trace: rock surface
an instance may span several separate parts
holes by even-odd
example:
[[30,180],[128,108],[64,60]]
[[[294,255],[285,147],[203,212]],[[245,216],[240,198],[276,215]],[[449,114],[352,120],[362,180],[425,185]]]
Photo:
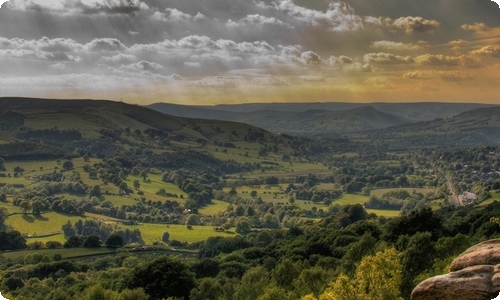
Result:
[[455,259],[450,266],[451,273],[430,278],[420,283],[413,291],[411,297],[412,300],[436,300],[441,299],[448,300],[491,300],[498,296],[500,292],[500,239],[495,239],[480,243],[469,248]]

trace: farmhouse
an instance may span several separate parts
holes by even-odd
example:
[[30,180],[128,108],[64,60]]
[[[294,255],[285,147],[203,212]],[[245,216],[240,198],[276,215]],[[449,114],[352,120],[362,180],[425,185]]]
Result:
[[464,204],[470,204],[476,200],[477,200],[477,195],[473,193],[469,192],[463,192],[462,194],[458,196],[460,202],[461,202]]

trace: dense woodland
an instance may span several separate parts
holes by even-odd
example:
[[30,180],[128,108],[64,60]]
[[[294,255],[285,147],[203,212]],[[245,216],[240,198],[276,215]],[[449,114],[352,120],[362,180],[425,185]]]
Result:
[[[236,128],[234,124],[186,121],[175,130],[160,122],[160,116],[126,113],[144,127],[114,126],[83,131],[59,128],[53,124],[44,129],[31,128],[21,112],[6,112],[1,129],[11,135],[11,140],[0,144],[0,251],[0,291],[12,299],[303,299],[408,299],[414,286],[424,279],[445,272],[453,258],[473,244],[500,235],[500,225],[490,220],[500,216],[500,203],[496,202],[500,188],[500,148],[489,144],[426,147],[407,138],[399,145],[380,138],[381,133],[316,139],[273,134],[251,127]],[[23,229],[12,227],[8,221],[21,215],[24,220],[42,219],[50,213],[71,217],[98,215],[100,219],[81,219],[60,224],[64,240],[37,240],[25,235]],[[173,225],[181,225],[194,232],[193,226],[211,227],[215,235],[195,242],[171,239]],[[470,205],[456,206],[448,200],[451,193],[473,192],[478,197]],[[145,233],[137,224],[155,224],[164,229],[153,244],[145,243]],[[68,249],[84,253],[78,257],[63,257],[61,250]],[[342,202],[346,195],[367,200],[357,204]],[[203,213],[215,201],[224,207],[217,212]],[[44,161],[54,161],[54,168],[37,167]],[[26,248],[32,250],[21,256],[10,256]],[[389,217],[376,212],[396,212]],[[385,134],[392,135],[395,128]]]

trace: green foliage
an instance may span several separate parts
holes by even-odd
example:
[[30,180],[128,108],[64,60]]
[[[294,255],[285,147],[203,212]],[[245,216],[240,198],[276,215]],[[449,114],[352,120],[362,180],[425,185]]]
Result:
[[299,267],[293,262],[289,258],[285,258],[275,266],[272,272],[272,278],[275,283],[280,287],[286,290],[290,290],[293,288],[293,284],[294,280],[298,277],[301,271]]
[[169,232],[165,231],[162,235],[162,240],[165,244],[166,243],[169,241],[170,236]]
[[415,286],[414,279],[421,273],[432,266],[434,262],[435,250],[432,234],[428,232],[420,232],[412,236],[409,240],[402,258],[402,264],[404,271],[401,286],[402,294],[409,295]]
[[205,277],[199,283],[197,288],[194,288],[190,293],[190,300],[216,300],[221,299],[223,292],[222,286],[220,284],[217,280],[209,277]]
[[125,243],[123,237],[120,235],[116,233],[113,233],[106,239],[105,244],[108,247],[115,248],[119,247],[123,247]]
[[190,292],[195,286],[194,275],[190,272],[185,264],[179,260],[168,256],[161,256],[147,263],[133,271],[132,277],[129,283],[129,288],[143,288],[148,295],[154,299],[160,299],[170,297],[189,297]]
[[258,267],[250,268],[244,273],[239,286],[234,296],[238,299],[245,300],[252,300],[257,298],[264,293],[265,289],[268,285],[270,280],[269,276],[269,272],[262,267]]
[[402,299],[399,287],[401,283],[402,267],[399,261],[401,256],[394,248],[390,248],[383,251],[379,252],[372,256],[365,256],[357,267],[353,278],[350,278],[342,273],[319,298],[322,300],[369,300],[375,299],[394,300],[398,300]]
[[86,248],[93,248],[100,247],[102,244],[102,242],[98,236],[87,236],[84,241],[82,246]]
[[27,245],[26,244],[26,240],[21,236],[20,232],[16,231],[12,231],[6,232],[2,231],[1,233],[0,231],[0,250],[4,251],[7,250],[16,250],[25,249]]

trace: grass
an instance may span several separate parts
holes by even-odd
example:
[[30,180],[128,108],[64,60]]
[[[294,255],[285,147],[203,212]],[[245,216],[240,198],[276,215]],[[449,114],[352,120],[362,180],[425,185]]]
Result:
[[143,224],[124,227],[131,229],[139,229],[141,232],[142,238],[145,244],[151,244],[156,241],[161,241],[162,236],[165,231],[169,232],[170,236],[170,240],[178,240],[184,242],[195,242],[202,241],[214,236],[230,237],[235,235],[235,233],[231,231],[223,232],[216,232],[212,226],[192,226],[192,230],[187,229],[187,225],[161,224],[153,224],[145,223]]
[[226,210],[229,205],[229,203],[218,200],[212,200],[212,202],[211,204],[200,209],[199,208],[199,213],[205,215],[215,215]]
[[397,190],[405,190],[409,192],[410,194],[414,192],[418,193],[422,193],[424,195],[431,193],[434,193],[436,189],[432,188],[389,188],[385,189],[375,189],[371,190],[370,195],[380,197],[387,192]]
[[490,193],[492,197],[483,201],[478,205],[483,206],[491,204],[496,201],[500,201],[500,192],[495,191]]
[[47,254],[50,258],[59,253],[63,258],[70,258],[102,254],[115,253],[117,249],[113,248],[99,247],[101,248],[71,248],[49,249],[29,250],[6,252],[1,254],[3,257],[11,259],[22,259],[26,256],[32,253],[43,254]]
[[54,212],[51,212],[40,215],[42,216],[25,215],[23,214],[12,215],[7,218],[6,224],[17,230],[23,234],[33,235],[46,233],[51,232],[61,231],[61,227],[69,221],[72,223],[85,218],[85,217],[63,214]]
[[388,218],[396,217],[400,216],[400,211],[398,210],[386,210],[370,209],[366,209],[367,212],[377,214],[375,215],[380,216]]
[[138,180],[140,184],[139,190],[134,192],[143,191],[145,199],[156,201],[160,201],[164,202],[165,200],[176,201],[182,204],[185,202],[182,198],[169,197],[165,197],[157,195],[156,192],[161,188],[165,189],[167,193],[176,194],[180,197],[181,195],[185,198],[187,198],[187,194],[174,184],[161,181],[161,174],[148,174],[149,181],[145,182],[142,177],[129,175],[125,181],[130,189],[134,189],[133,184],[134,180]]
[[333,201],[332,204],[335,205],[339,205],[343,206],[344,205],[348,205],[359,204],[364,205],[364,203],[368,201],[369,197],[367,196],[362,195],[358,194],[343,194],[340,198]]

